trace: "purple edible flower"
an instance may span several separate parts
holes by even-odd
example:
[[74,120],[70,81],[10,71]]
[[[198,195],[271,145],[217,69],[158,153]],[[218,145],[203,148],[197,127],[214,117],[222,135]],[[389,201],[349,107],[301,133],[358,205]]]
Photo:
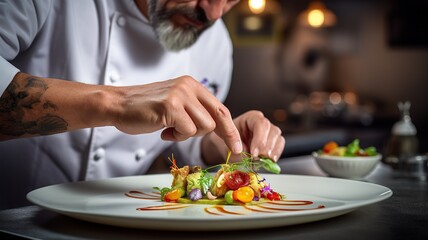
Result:
[[202,198],[202,192],[199,188],[195,188],[191,190],[189,194],[189,199],[192,199],[190,200],[194,201],[198,200]]
[[270,188],[270,184],[267,185],[260,190],[261,194],[263,194],[267,192],[271,192],[273,190]]

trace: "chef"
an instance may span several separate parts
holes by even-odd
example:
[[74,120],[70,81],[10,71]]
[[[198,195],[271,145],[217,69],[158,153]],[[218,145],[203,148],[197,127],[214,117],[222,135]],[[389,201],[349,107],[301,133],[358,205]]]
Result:
[[27,204],[25,194],[36,188],[59,183],[144,174],[159,156],[173,154],[180,164],[205,166],[222,162],[229,149],[234,153],[234,160],[239,159],[239,152],[246,151],[255,156],[263,155],[276,161],[284,149],[285,141],[280,130],[258,111],[250,111],[232,119],[230,112],[222,103],[226,97],[230,83],[232,68],[232,46],[221,16],[236,4],[238,0],[138,0],[106,1],[88,0],[58,1],[46,0],[24,1],[0,0],[0,192],[0,209],[15,207]]

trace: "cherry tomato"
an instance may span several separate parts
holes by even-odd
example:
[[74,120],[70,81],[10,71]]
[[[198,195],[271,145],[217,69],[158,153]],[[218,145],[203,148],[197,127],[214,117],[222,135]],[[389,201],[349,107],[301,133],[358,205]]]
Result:
[[279,200],[281,200],[281,195],[274,191],[271,191],[267,193],[266,198],[267,198],[272,201]]
[[254,197],[254,191],[251,187],[247,186],[245,186],[233,191],[233,199],[237,201],[239,201],[243,203],[247,203],[252,201]]
[[174,202],[178,200],[182,195],[182,191],[181,190],[177,188],[178,189],[174,189],[170,191],[165,194],[164,198],[166,202]]
[[250,181],[250,177],[249,174],[238,170],[234,171],[225,173],[224,177],[226,185],[227,185],[229,189],[234,190],[236,190],[241,187],[249,185]]
[[328,153],[332,151],[332,150],[337,148],[338,146],[339,145],[335,142],[333,141],[329,141],[331,142],[326,143],[323,148],[323,152]]

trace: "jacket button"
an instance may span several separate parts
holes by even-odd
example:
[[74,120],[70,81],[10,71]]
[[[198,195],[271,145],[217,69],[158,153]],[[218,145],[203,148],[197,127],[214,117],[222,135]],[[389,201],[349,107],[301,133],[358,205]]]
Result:
[[126,25],[126,21],[125,17],[121,16],[120,15],[117,19],[117,23],[119,27],[124,27]]
[[98,161],[104,158],[105,156],[105,149],[103,148],[98,148],[95,152],[93,159],[96,161]]
[[136,153],[135,157],[136,161],[139,161],[145,157],[147,153],[146,150],[142,149],[140,149],[136,151]]
[[120,81],[120,75],[116,72],[112,72],[110,76],[110,81],[113,83]]

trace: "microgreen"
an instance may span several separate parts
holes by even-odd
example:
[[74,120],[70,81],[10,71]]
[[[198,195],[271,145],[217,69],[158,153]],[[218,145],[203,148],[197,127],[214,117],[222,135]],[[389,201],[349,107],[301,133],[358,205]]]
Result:
[[230,157],[230,150],[225,164],[220,164],[209,167],[205,169],[207,171],[214,168],[219,167],[223,167],[221,166],[227,165],[229,166],[228,171],[232,171],[239,170],[246,172],[256,172],[260,170],[262,168],[270,172],[274,173],[279,174],[281,170],[278,164],[270,159],[268,158],[260,157],[259,160],[255,160],[253,156],[251,154],[244,152],[241,153],[241,161],[239,162],[228,163],[228,161]]
[[201,175],[198,180],[200,185],[202,187],[202,191],[205,195],[206,194],[210,187],[212,183],[213,179],[211,175],[210,175],[206,169],[205,170],[201,170]]

